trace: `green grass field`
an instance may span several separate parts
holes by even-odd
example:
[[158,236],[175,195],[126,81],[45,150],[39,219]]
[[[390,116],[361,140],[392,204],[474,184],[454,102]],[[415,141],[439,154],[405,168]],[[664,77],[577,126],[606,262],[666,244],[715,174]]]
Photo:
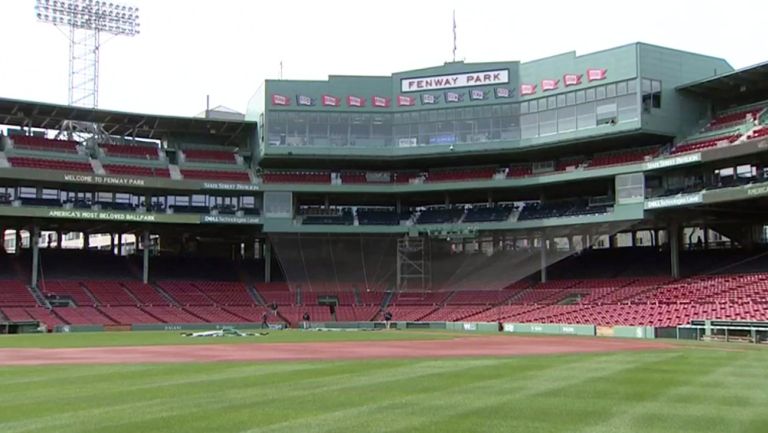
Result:
[[[0,368],[0,389],[4,398],[0,410],[0,433],[37,432],[304,432],[409,432],[664,433],[743,432],[766,433],[768,423],[768,349],[732,344],[683,344],[671,350],[582,355],[460,359],[311,362],[5,367]],[[16,340],[0,338],[1,346],[107,345],[99,334],[73,336],[27,336]],[[283,339],[444,338],[449,335],[404,332],[396,333],[371,333],[281,334]],[[125,334],[120,342],[138,343],[137,334],[154,344],[167,343],[174,333]]]

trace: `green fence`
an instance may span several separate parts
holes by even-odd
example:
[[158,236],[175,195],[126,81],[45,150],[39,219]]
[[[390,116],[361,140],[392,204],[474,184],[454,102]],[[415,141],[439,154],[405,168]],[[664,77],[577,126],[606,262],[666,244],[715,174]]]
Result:
[[542,324],[520,323],[503,323],[503,332],[527,334],[567,335],[596,336],[596,327],[593,325],[580,325],[558,324]]

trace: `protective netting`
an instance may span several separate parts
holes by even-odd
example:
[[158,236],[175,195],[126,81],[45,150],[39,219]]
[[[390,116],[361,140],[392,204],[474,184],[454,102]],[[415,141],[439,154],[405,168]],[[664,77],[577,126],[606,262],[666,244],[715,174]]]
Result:
[[[540,232],[485,233],[472,238],[429,237],[425,235],[407,239],[402,235],[340,234],[270,234],[270,240],[286,279],[291,287],[313,292],[358,290],[403,291],[501,290],[527,278],[538,278],[544,264],[548,267],[620,232],[628,230],[635,222],[625,222],[599,225],[560,227],[542,236]],[[546,246],[543,258],[541,244],[543,239]]]

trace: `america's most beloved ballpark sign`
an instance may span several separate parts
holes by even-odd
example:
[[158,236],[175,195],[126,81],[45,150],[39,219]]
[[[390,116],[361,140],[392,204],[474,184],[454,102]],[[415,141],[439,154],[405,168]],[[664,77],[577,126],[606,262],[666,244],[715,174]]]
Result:
[[509,82],[509,69],[501,69],[499,70],[494,70],[434,76],[407,78],[401,79],[401,92],[409,92],[435,90],[463,87],[504,84]]

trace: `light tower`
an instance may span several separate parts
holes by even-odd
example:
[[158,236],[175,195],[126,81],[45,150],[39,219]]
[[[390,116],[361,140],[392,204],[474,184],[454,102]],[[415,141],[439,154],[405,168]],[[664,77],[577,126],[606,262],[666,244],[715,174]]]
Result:
[[134,36],[139,34],[139,23],[138,8],[109,2],[93,0],[36,0],[35,11],[38,20],[62,28],[69,41],[69,68],[68,105],[96,108],[98,104],[99,78],[99,54],[101,32],[117,36]]

